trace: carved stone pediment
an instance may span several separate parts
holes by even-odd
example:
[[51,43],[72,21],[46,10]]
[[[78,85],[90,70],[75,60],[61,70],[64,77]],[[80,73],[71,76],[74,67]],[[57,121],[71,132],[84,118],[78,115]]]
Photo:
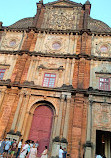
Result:
[[50,6],[46,7],[46,10],[45,10],[43,22],[41,28],[47,28],[57,30],[76,30],[79,24],[79,22],[77,20],[79,17],[80,19],[81,7],[77,7],[79,8],[75,7],[71,6],[72,7],[66,8],[69,6],[62,6],[63,4],[60,6],[55,6],[55,8],[53,4],[53,6],[48,5]]
[[74,1],[64,0],[57,0],[59,1],[51,2],[48,3],[44,6],[67,6],[68,8],[68,6],[72,7],[77,6],[75,7],[82,6],[80,3],[72,2]]

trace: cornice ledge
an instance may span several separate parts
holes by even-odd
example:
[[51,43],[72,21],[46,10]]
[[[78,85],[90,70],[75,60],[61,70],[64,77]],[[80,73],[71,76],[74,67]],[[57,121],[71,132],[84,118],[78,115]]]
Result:
[[111,75],[111,72],[105,72],[101,71],[99,72],[94,72],[97,74],[104,74]]
[[60,87],[59,88],[59,89],[64,90],[73,91],[74,89],[72,85],[68,85],[64,84]]
[[111,61],[111,56],[110,58],[106,57],[100,57],[92,55],[91,54],[91,59],[97,61]]
[[12,51],[0,50],[0,54],[4,54],[17,55],[15,54],[20,55],[26,54],[30,56],[35,56],[48,57],[63,58],[74,58],[79,60],[80,58],[84,58],[88,60],[103,61],[107,61],[111,62],[111,56],[110,58],[106,57],[100,57],[92,55],[88,55],[82,52],[79,54],[72,54],[66,53],[68,54],[61,54],[63,53],[59,54],[47,53],[32,51],[34,52],[31,52],[27,50]]
[[96,36],[96,35],[100,36],[99,35],[105,36],[104,35],[108,36],[107,35],[111,36],[111,32],[100,32],[96,31],[92,31],[90,32]]
[[88,90],[88,94],[90,95],[103,96],[109,96],[107,97],[111,96],[111,91],[105,91],[97,89],[92,88],[94,87],[89,87]]
[[5,80],[0,80],[0,86],[5,85],[10,85],[11,84],[11,80],[9,79]]

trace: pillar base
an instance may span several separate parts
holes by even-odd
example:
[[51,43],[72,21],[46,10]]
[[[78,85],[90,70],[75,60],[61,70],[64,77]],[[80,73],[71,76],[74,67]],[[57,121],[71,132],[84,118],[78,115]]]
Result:
[[92,158],[92,151],[93,143],[89,141],[88,140],[84,146],[85,148],[85,158]]

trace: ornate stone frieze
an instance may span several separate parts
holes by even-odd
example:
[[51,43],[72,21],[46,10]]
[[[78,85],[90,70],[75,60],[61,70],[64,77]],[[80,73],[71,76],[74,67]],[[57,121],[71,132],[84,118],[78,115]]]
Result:
[[49,28],[59,30],[63,30],[70,29],[75,30],[77,29],[77,25],[79,22],[79,20],[77,20],[80,15],[80,8],[59,8],[47,7],[45,13],[45,15],[43,21],[42,28]]

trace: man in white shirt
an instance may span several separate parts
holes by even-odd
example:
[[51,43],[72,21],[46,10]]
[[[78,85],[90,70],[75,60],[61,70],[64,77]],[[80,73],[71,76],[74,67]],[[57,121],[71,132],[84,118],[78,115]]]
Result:
[[28,150],[29,146],[29,142],[27,141],[26,140],[25,144],[22,149],[20,154],[19,158],[25,158],[26,156],[26,154]]
[[61,146],[60,145],[59,154],[59,158],[63,158],[63,152],[65,151],[63,151]]
[[18,149],[17,153],[16,158],[18,158],[18,157],[20,153],[20,149],[21,151],[23,139],[21,139],[21,140],[18,144]]

